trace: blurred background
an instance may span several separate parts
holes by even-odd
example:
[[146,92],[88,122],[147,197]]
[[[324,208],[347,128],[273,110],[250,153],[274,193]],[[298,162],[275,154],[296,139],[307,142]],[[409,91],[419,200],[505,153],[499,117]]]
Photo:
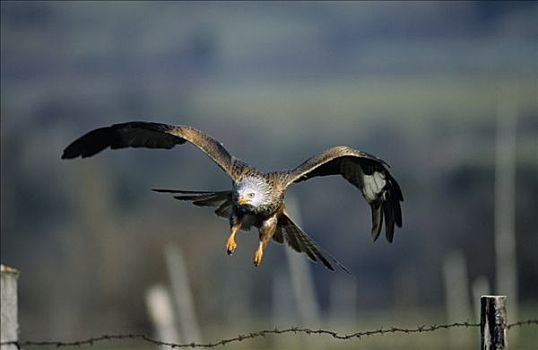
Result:
[[[394,326],[407,327],[457,321],[476,321],[477,295],[484,293],[508,294],[508,314],[523,320],[538,314],[538,218],[538,110],[537,69],[538,5],[534,2],[320,3],[172,2],[1,2],[1,261],[20,270],[19,288],[21,339],[69,340],[110,333],[143,333],[165,337],[157,328],[159,314],[150,304],[170,311],[179,334],[168,336],[177,341],[211,341],[266,328],[295,326],[330,327],[342,332]],[[204,210],[149,190],[156,187],[195,190],[228,190],[230,181],[207,157],[190,145],[168,150],[138,150],[108,151],[86,160],[61,161],[63,147],[91,129],[133,119],[191,125],[219,138],[234,155],[264,170],[292,168],[318,151],[343,143],[386,159],[404,194],[404,225],[391,245],[382,238],[374,244],[370,240],[371,212],[360,194],[339,177],[318,178],[292,187],[289,192],[294,214],[308,233],[353,273],[331,272],[284,247],[271,243],[258,269],[251,264],[258,237],[254,231],[238,235],[238,251],[230,258],[224,252],[229,223]],[[319,337],[268,337],[228,346],[232,348],[352,348],[359,343],[367,348],[477,348],[478,329],[461,329],[416,335],[374,337],[342,343]],[[533,348],[537,340],[535,329],[518,330],[519,349]]]

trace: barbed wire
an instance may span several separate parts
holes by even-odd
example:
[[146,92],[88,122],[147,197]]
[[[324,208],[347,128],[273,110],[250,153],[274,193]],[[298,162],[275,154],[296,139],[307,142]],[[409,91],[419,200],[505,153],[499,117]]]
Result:
[[[143,341],[155,345],[173,348],[211,348],[220,346],[235,342],[239,342],[269,335],[292,334],[321,335],[327,335],[335,339],[342,340],[359,339],[363,337],[379,335],[384,335],[390,333],[402,333],[407,334],[433,332],[441,329],[458,328],[472,328],[479,327],[481,323],[459,322],[447,324],[420,325],[414,328],[403,328],[399,327],[383,328],[372,330],[353,332],[355,333],[342,334],[332,330],[324,329],[316,329],[293,327],[285,329],[281,329],[263,330],[229,338],[225,338],[218,341],[207,343],[174,343],[157,340],[143,334],[127,334],[103,335],[82,340],[76,341],[9,341],[1,342],[0,345],[9,345],[14,346],[18,349],[25,347],[41,347],[45,346],[64,347],[82,346],[87,345],[91,346],[97,343],[106,341],[129,340],[134,340]],[[508,330],[515,327],[528,326],[538,326],[538,319],[528,319],[509,324],[505,327]]]

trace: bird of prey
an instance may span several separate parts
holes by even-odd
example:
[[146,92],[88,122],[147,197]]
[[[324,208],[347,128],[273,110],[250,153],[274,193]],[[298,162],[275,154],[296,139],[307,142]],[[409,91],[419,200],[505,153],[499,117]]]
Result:
[[154,189],[158,192],[172,193],[176,199],[189,201],[198,206],[215,207],[215,215],[228,219],[231,231],[226,242],[227,253],[232,254],[237,248],[235,237],[239,230],[248,230],[254,226],[259,230],[259,244],[254,257],[254,263],[257,267],[261,262],[264,251],[271,239],[279,243],[286,242],[291,248],[300,253],[304,253],[313,261],[320,261],[327,269],[334,270],[333,263],[346,271],[345,267],[329,254],[321,249],[288,215],[284,202],[285,192],[290,185],[319,176],[340,175],[361,191],[363,196],[370,206],[372,214],[372,224],[371,235],[374,242],[379,237],[384,221],[386,239],[392,243],[395,226],[402,227],[402,216],[400,203],[404,199],[399,185],[387,169],[388,165],[382,160],[370,154],[345,146],[339,146],[330,148],[311,157],[293,169],[280,171],[262,172],[231,155],[222,144],[208,135],[190,126],[175,126],[159,123],[138,121],[118,124],[93,130],[72,142],[63,152],[62,159],[83,158],[92,156],[109,147],[113,149],[136,147],[167,149],[189,142],[197,147],[213,160],[232,180],[231,190],[221,191],[195,191]]

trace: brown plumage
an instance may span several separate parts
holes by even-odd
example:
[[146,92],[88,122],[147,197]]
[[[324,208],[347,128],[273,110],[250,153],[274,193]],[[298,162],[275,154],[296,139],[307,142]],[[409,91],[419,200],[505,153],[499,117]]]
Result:
[[215,214],[230,221],[231,233],[226,244],[227,252],[231,255],[236,248],[235,235],[240,230],[248,230],[253,226],[259,229],[259,246],[255,255],[254,261],[257,266],[261,261],[264,250],[271,239],[279,243],[286,242],[293,250],[306,254],[312,261],[319,261],[330,270],[334,270],[333,263],[348,271],[345,267],[318,246],[300,227],[293,222],[285,210],[284,201],[284,193],[290,185],[318,176],[340,175],[361,191],[372,210],[372,226],[371,235],[374,241],[378,238],[384,222],[386,239],[391,243],[393,239],[395,226],[402,227],[402,217],[400,203],[404,200],[398,184],[387,169],[388,165],[383,161],[371,155],[346,146],[334,147],[313,156],[292,170],[263,173],[231,155],[220,142],[194,128],[187,126],[177,126],[148,122],[127,122],[93,130],[73,142],[63,152],[62,159],[83,158],[92,156],[109,147],[113,149],[136,147],[170,149],[176,145],[188,142],[196,146],[211,158],[232,180],[232,190],[215,192],[158,189],[154,191],[172,193],[176,199],[189,201],[198,206],[216,207]]

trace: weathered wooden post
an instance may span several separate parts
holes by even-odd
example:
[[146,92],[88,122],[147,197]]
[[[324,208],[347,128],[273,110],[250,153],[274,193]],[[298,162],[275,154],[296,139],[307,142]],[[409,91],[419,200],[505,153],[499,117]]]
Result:
[[[18,341],[18,317],[17,294],[17,280],[19,273],[17,270],[0,264],[1,286],[1,322],[0,343]],[[0,350],[8,350],[17,349],[17,345],[2,345]]]
[[[471,309],[469,300],[468,279],[467,268],[465,258],[461,251],[457,251],[447,255],[444,261],[443,268],[445,283],[445,289],[448,323],[455,323],[464,320],[470,319],[471,313]],[[468,338],[462,335],[454,328],[448,330],[449,342],[449,347],[454,349],[467,347]]]
[[176,318],[179,322],[180,331],[182,341],[199,343],[201,340],[200,331],[194,307],[194,303],[186,266],[180,248],[174,245],[169,245],[165,247],[165,257],[171,282],[172,290],[174,296],[177,313]]
[[[322,324],[320,313],[320,308],[313,279],[312,273],[306,259],[290,249],[285,249],[290,272],[290,280],[294,297],[294,302],[296,305],[300,323],[301,326],[308,326],[316,328],[321,328]],[[301,226],[301,219],[300,212],[297,200],[293,195],[287,195],[287,209],[292,216],[297,224]],[[322,349],[326,348],[323,338],[309,338],[304,338],[306,343],[304,347],[310,349]]]
[[507,349],[507,342],[506,335],[507,325],[506,308],[505,304],[506,296],[495,296],[488,295],[484,296],[481,296],[481,318],[480,322],[481,336],[481,350],[503,350]]
[[[175,343],[179,343],[181,339],[180,338],[175,327],[175,322],[173,310],[173,306],[169,292],[163,285],[155,285],[149,289],[146,295],[146,303],[151,321],[153,322],[157,335],[158,340],[165,342]],[[168,347],[161,346],[163,349]]]

